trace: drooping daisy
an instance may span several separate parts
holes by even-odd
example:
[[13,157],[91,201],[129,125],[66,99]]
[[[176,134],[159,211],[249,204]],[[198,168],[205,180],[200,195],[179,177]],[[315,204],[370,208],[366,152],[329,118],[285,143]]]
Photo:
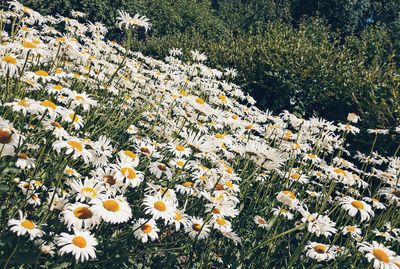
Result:
[[24,215],[19,209],[19,216],[20,216],[19,220],[17,219],[12,219],[8,221],[8,225],[10,226],[10,231],[17,234],[17,236],[28,234],[31,240],[35,238],[40,237],[39,238],[43,236],[44,232],[40,229],[38,227],[35,223],[28,219],[27,220],[26,214]]
[[145,219],[141,218],[133,225],[134,232],[134,236],[139,240],[140,240],[144,243],[148,242],[149,240],[152,241],[156,240],[158,238],[158,234],[159,230],[156,225],[155,220],[151,219],[147,221]]
[[167,221],[173,218],[175,209],[171,200],[167,199],[166,198],[159,195],[152,196],[148,195],[146,195],[143,201],[143,205],[145,206],[145,213],[147,214],[151,214],[154,219],[156,220],[160,218],[161,218]]
[[385,246],[375,241],[371,242],[373,243],[365,242],[359,243],[357,244],[359,251],[365,253],[365,257],[367,258],[368,262],[373,262],[373,267],[376,269],[399,269],[395,262],[396,253]]
[[12,55],[6,55],[2,57],[0,62],[0,66],[2,73],[9,75],[11,77],[18,74],[18,68],[20,64],[17,59],[17,58]]
[[347,196],[348,197],[343,197],[339,199],[339,202],[343,209],[347,211],[349,215],[353,217],[359,212],[361,217],[361,221],[369,220],[370,218],[374,216],[374,213],[370,205],[364,202],[365,201],[356,200],[351,197]]
[[270,224],[262,217],[258,215],[257,214],[254,218],[254,222],[260,227],[265,228],[269,228],[270,226]]
[[50,119],[43,122],[43,124],[47,130],[51,130],[53,135],[58,139],[65,139],[69,137],[69,135],[68,133],[63,127],[60,123],[54,120]]
[[376,198],[364,197],[363,200],[367,202],[372,203],[372,207],[378,209],[386,209],[386,206],[381,202],[380,202],[378,198]]
[[17,155],[18,157],[17,161],[16,162],[16,166],[24,170],[24,169],[28,169],[35,168],[35,159],[30,157],[29,157],[27,153],[22,153],[22,152]]
[[132,216],[132,211],[129,205],[126,201],[124,197],[120,196],[116,196],[118,197],[112,198],[102,197],[93,201],[93,205],[92,210],[97,214],[106,222],[113,223],[122,223],[128,221]]
[[292,207],[297,206],[299,202],[295,195],[292,191],[286,190],[278,193],[277,197],[276,197],[279,202],[281,202],[286,205]]
[[15,153],[15,148],[19,145],[21,141],[20,140],[24,138],[16,132],[8,123],[8,121],[6,121],[2,122],[2,118],[0,118],[0,157],[3,156],[13,156]]
[[56,244],[60,247],[60,254],[63,255],[66,253],[70,253],[75,256],[75,259],[82,262],[88,260],[96,258],[95,247],[98,243],[94,236],[88,231],[81,231],[74,228],[73,230],[73,234],[61,233],[56,239]]

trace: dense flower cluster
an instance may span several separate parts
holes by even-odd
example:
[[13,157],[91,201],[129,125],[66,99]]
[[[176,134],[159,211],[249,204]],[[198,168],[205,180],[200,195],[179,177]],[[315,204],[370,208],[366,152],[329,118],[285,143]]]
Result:
[[[278,116],[256,109],[255,101],[229,80],[237,74],[233,69],[221,71],[204,66],[207,56],[197,51],[192,52],[193,63],[186,63],[179,60],[182,50],[174,48],[164,62],[128,50],[129,39],[125,47],[104,38],[108,30],[100,23],[81,24],[76,18],[85,17],[81,12],[72,11],[75,18],[44,16],[15,1],[11,1],[9,11],[1,11],[0,75],[1,79],[0,136],[1,207],[0,240],[10,245],[0,249],[6,267],[11,266],[15,255],[31,255],[29,245],[38,247],[35,263],[48,264],[71,260],[70,254],[79,262],[87,262],[87,268],[115,257],[109,252],[124,252],[127,264],[135,257],[145,260],[156,256],[161,259],[174,252],[174,263],[226,266],[238,266],[254,262],[255,257],[265,264],[288,267],[297,266],[301,255],[308,257],[301,262],[338,264],[342,262],[362,266],[371,262],[374,268],[396,268],[400,266],[399,250],[400,160],[397,156],[384,157],[372,150],[352,157],[345,147],[346,136],[360,132],[353,124],[360,120],[356,114],[349,114],[348,123],[336,125],[319,118],[301,119],[286,111]],[[130,31],[137,27],[150,28],[149,19],[120,11],[117,25]],[[386,130],[370,130],[376,137]],[[143,250],[150,250],[144,259]]]

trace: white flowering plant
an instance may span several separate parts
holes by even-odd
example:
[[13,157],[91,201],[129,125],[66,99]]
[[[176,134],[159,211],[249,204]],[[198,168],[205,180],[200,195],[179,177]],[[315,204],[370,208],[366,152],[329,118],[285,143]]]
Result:
[[78,11],[71,12],[74,18],[45,16],[15,1],[10,1],[8,10],[1,10],[0,81],[0,265],[4,268],[330,268],[399,268],[400,230],[400,190],[398,149],[392,156],[381,156],[374,147],[378,137],[387,134],[388,130],[369,130],[374,137],[371,149],[353,154],[346,150],[346,138],[361,131],[354,125],[360,119],[355,113],[350,114],[347,123],[335,124],[319,118],[301,119],[286,111],[278,115],[257,109],[255,100],[230,81],[237,74],[234,69],[218,70],[206,67],[207,55],[193,50],[191,63],[180,61],[181,50],[173,47],[169,56],[163,60],[147,57],[131,49],[132,32],[143,26],[147,32],[151,25],[146,17],[120,12],[116,24],[126,31],[126,42],[122,45],[104,39],[107,29],[100,23],[85,23],[77,21],[85,15]]

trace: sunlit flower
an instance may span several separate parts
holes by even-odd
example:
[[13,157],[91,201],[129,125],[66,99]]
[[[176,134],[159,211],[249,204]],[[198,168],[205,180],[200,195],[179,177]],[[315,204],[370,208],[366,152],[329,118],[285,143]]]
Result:
[[73,229],[74,234],[62,233],[56,238],[56,242],[57,246],[61,247],[60,250],[61,255],[64,255],[66,253],[70,253],[74,255],[75,259],[82,262],[88,260],[96,258],[95,247],[98,243],[94,236],[88,231],[81,231],[77,229]]
[[19,211],[19,214],[20,218],[18,219],[12,219],[8,221],[8,225],[10,226],[10,231],[17,234],[19,236],[23,235],[28,234],[31,240],[38,237],[42,237],[44,233],[41,229],[39,229],[37,225],[26,217],[22,212],[23,211]]

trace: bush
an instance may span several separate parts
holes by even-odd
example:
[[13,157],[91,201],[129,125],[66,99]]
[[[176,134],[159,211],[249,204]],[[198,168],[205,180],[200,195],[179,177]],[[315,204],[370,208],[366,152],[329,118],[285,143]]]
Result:
[[245,86],[246,90],[252,92],[261,107],[276,110],[288,109],[307,116],[316,115],[332,119],[338,118],[345,119],[347,113],[354,111],[363,114],[368,126],[390,126],[398,122],[398,105],[400,101],[397,92],[399,86],[395,79],[398,71],[393,60],[393,54],[388,52],[387,46],[391,44],[387,30],[383,26],[367,28],[360,36],[349,36],[343,44],[337,33],[331,32],[325,22],[319,19],[308,19],[301,22],[298,29],[282,22],[269,22],[263,33],[235,37],[231,36],[221,41],[210,40],[199,34],[195,35],[178,34],[160,38],[149,38],[134,45],[139,49],[157,57],[167,56],[168,48],[175,46],[183,47],[187,50],[198,48],[208,54],[210,63],[219,68],[229,66],[239,69],[239,83]]

